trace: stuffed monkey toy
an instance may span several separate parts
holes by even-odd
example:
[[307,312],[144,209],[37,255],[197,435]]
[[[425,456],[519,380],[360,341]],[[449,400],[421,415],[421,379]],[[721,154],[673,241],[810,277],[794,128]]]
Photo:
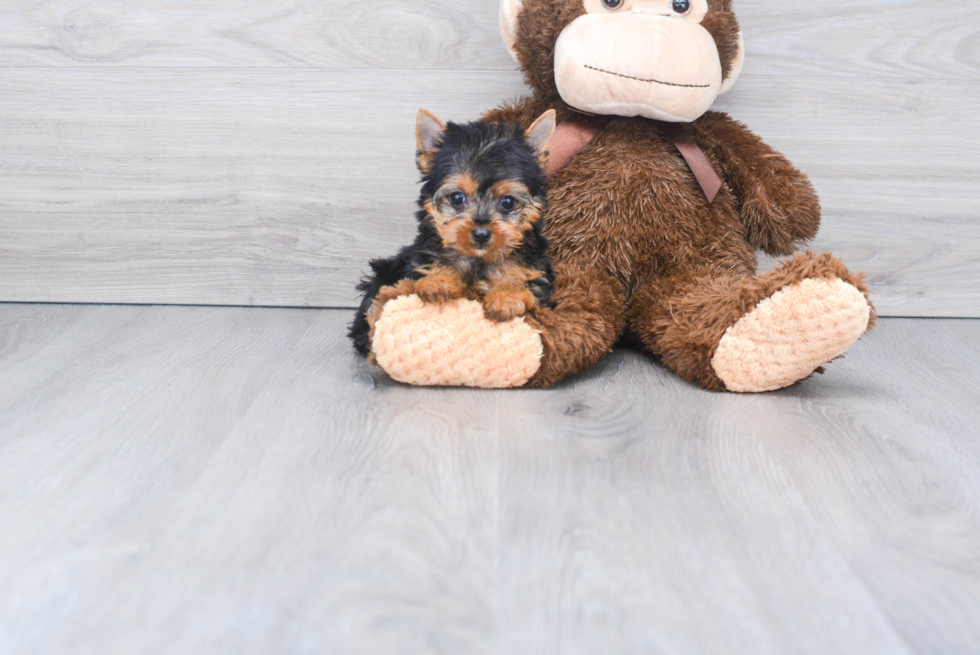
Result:
[[[406,383],[486,387],[546,387],[590,368],[626,336],[680,377],[713,391],[762,392],[794,385],[844,353],[873,324],[875,316],[862,275],[852,273],[831,254],[795,253],[797,247],[815,236],[821,219],[818,199],[807,178],[739,122],[709,109],[716,98],[734,85],[743,64],[743,40],[729,0],[502,0],[500,18],[505,43],[522,68],[534,95],[486,114],[489,120],[527,125],[550,108],[556,110],[560,124],[550,146],[547,233],[557,276],[552,308],[537,308],[523,318],[500,324],[484,319],[477,302],[460,300],[441,305],[423,304],[417,296],[388,293],[376,301],[371,358],[395,379]],[[772,271],[757,275],[757,250],[773,255],[793,255]]]

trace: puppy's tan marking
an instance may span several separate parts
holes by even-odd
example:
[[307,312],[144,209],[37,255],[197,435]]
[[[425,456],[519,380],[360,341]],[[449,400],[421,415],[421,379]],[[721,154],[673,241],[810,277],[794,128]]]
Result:
[[499,199],[505,196],[510,195],[523,201],[526,198],[530,198],[530,193],[526,186],[517,181],[506,179],[498,182],[491,187],[491,192],[495,198]]
[[494,269],[489,280],[489,289],[485,294],[483,300],[485,314],[489,319],[500,322],[504,322],[523,315],[536,305],[536,298],[527,288],[527,283],[541,277],[543,273],[539,271],[508,262],[507,261]]
[[488,319],[499,322],[505,322],[524,315],[535,303],[535,299],[532,293],[526,289],[517,289],[513,290],[492,291],[483,298],[484,313]]
[[467,173],[459,176],[455,178],[455,183],[458,189],[468,196],[471,199],[477,195],[478,188],[478,184],[471,175]]
[[466,286],[455,268],[449,267],[439,267],[415,283],[415,291],[423,301],[429,303],[442,303],[464,297],[466,290]]

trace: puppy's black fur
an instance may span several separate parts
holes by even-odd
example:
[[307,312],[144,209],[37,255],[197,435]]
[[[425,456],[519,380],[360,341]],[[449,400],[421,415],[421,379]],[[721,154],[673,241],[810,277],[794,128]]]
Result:
[[[417,214],[418,233],[414,243],[401,249],[394,257],[375,259],[370,262],[372,273],[363,278],[356,289],[362,293],[362,299],[348,333],[357,351],[366,357],[370,350],[369,325],[366,316],[382,287],[393,285],[404,279],[418,280],[425,276],[425,270],[440,264],[450,264],[460,258],[447,250],[435,226],[433,218],[425,208],[432,200],[434,194],[451,175],[465,172],[479,182],[479,193],[484,194],[499,181],[516,180],[524,185],[542,209],[546,206],[546,178],[537,154],[524,138],[524,131],[519,125],[500,125],[482,121],[465,124],[449,123],[438,144],[429,170],[423,174]],[[544,218],[534,223],[524,234],[523,242],[509,254],[508,259],[526,268],[542,272],[541,276],[529,282],[528,287],[538,303],[550,307],[555,277],[551,261],[547,254],[548,242],[542,232]],[[464,281],[471,286],[485,278],[490,265],[476,257],[470,259]]]

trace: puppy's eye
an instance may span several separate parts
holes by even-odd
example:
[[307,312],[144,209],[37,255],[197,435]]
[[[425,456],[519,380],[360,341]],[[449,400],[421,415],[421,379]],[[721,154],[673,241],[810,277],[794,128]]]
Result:
[[681,15],[685,15],[690,12],[691,8],[691,2],[688,0],[673,0],[672,4],[672,8],[676,13]]
[[455,208],[459,208],[466,204],[466,195],[458,191],[453,193],[449,197],[450,204]]
[[622,7],[624,0],[602,0],[602,4],[607,8],[611,10],[616,10]]
[[518,200],[512,196],[505,196],[499,200],[499,204],[500,208],[506,212],[511,212],[516,208],[518,204]]

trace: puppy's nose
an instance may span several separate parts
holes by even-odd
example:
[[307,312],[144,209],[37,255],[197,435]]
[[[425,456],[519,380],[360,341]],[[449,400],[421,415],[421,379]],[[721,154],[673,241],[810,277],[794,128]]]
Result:
[[486,227],[478,227],[472,230],[471,235],[475,243],[479,245],[485,245],[492,239],[492,231]]

